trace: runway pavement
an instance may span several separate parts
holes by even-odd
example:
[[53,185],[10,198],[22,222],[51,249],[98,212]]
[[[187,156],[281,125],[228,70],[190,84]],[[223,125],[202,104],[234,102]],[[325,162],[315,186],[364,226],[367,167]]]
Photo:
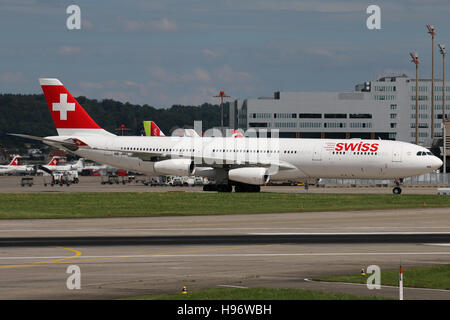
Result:
[[136,246],[145,245],[168,246],[191,245],[202,245],[206,243],[217,245],[247,245],[292,244],[352,244],[356,243],[363,244],[379,244],[384,243],[389,244],[408,243],[412,244],[419,243],[450,243],[450,232],[431,232],[427,233],[419,232],[385,232],[335,233],[291,233],[279,232],[275,233],[254,233],[247,235],[200,235],[178,236],[151,236],[129,237],[120,236],[114,237],[106,237],[102,236],[92,237],[38,237],[0,238],[0,247],[25,247],[62,246]]
[[[361,266],[378,265],[382,270],[397,269],[402,262],[407,277],[409,267],[450,263],[450,224],[448,208],[435,209],[382,210],[370,211],[299,213],[219,216],[167,217],[95,219],[14,220],[0,221],[0,299],[112,299],[151,294],[178,292],[185,284],[189,290],[225,287],[264,287],[317,289],[334,292],[344,292],[367,296],[378,295],[396,298],[399,294],[396,288],[384,287],[380,290],[369,290],[363,285],[355,285],[315,282],[310,280],[320,276],[358,273]],[[405,289],[405,299],[450,299],[450,292],[446,290]],[[69,275],[66,268],[75,264],[81,269],[81,290],[69,290],[66,285]]]

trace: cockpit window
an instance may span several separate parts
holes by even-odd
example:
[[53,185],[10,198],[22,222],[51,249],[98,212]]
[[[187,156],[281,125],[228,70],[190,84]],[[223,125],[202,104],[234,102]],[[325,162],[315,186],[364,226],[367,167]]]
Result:
[[418,151],[416,155],[419,156],[434,155],[430,152]]
[[434,155],[430,152],[427,152],[428,155]]

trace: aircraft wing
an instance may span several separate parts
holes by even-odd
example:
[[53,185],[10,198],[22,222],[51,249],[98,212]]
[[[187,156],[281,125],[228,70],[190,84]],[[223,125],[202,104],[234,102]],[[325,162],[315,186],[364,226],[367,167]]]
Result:
[[235,168],[253,166],[270,168],[268,167],[275,167],[279,170],[293,170],[297,168],[290,163],[276,159],[263,158],[255,156],[252,154],[246,154],[246,157],[238,158],[237,159],[230,156],[222,157],[211,156],[201,157],[191,153],[185,154],[169,151],[155,151],[133,150],[125,150],[106,148],[100,148],[92,146],[89,146],[80,140],[75,138],[69,138],[63,141],[22,134],[8,134],[15,136],[46,142],[62,146],[70,150],[73,149],[84,148],[92,150],[106,151],[124,153],[130,154],[145,161],[157,161],[173,157],[190,158],[194,160],[199,160],[202,165],[217,168],[221,168],[225,166],[231,168]]
[[114,149],[90,147],[90,150],[94,150],[116,152],[127,153],[146,161],[157,161],[170,158],[171,157],[190,158],[193,160],[200,160],[202,164],[210,167],[219,168],[226,166],[232,168],[246,167],[250,166],[265,167],[276,167],[280,170],[294,170],[298,168],[287,162],[275,159],[252,157],[243,158],[223,157],[225,158],[211,156],[205,157],[201,157],[191,153],[185,154],[175,152],[165,151],[163,152],[130,150],[130,151]]
[[49,174],[52,174],[53,172],[45,166],[41,165],[38,165],[38,169],[39,169]]
[[146,151],[128,150],[123,150],[107,148],[102,148],[90,146],[87,147],[91,150],[106,151],[129,154],[133,157],[136,157],[142,159],[140,160],[149,161],[157,161],[169,158],[171,157],[171,153],[169,152]]

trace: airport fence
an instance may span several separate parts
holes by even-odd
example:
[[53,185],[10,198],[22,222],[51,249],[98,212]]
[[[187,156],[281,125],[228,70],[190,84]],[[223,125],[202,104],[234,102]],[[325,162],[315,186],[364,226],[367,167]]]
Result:
[[[406,178],[404,179],[403,184],[408,185],[450,185],[450,173],[429,173],[423,175]],[[375,185],[375,186],[379,185],[384,186],[393,184],[393,179],[387,180],[365,179],[321,179],[318,184],[321,185]]]

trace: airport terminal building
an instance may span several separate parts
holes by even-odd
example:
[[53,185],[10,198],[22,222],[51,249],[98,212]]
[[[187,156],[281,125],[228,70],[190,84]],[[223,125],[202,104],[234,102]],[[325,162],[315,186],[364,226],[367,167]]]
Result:
[[[416,94],[415,78],[410,78],[405,75],[399,76],[383,77],[377,80],[356,85],[354,92],[275,92],[273,97],[263,97],[254,99],[236,100],[230,103],[230,127],[243,129],[256,128],[279,129],[279,137],[302,138],[344,138],[387,139],[415,143],[416,109]],[[431,79],[419,79],[419,115],[418,126],[419,144],[430,145],[432,140],[431,133]],[[435,79],[435,92],[434,113],[435,138],[442,138],[442,80]],[[450,111],[450,83],[446,82],[446,110],[447,118]]]

